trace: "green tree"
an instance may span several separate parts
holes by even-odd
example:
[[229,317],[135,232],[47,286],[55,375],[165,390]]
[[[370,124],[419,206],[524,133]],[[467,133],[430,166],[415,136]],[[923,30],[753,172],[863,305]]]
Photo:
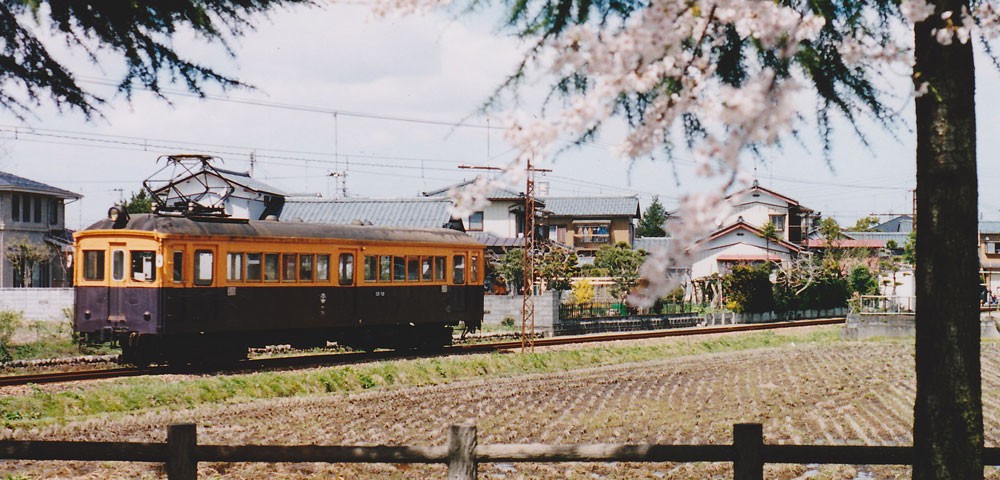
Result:
[[917,256],[916,251],[916,230],[910,232],[907,243],[904,246],[904,251],[902,257],[903,261],[911,265],[915,265]]
[[774,223],[769,221],[761,228],[762,235],[766,242],[766,251],[769,259],[770,257],[770,244],[779,240],[778,230]]
[[[0,107],[23,118],[46,97],[59,107],[75,108],[90,117],[96,114],[104,99],[82,87],[78,81],[79,72],[73,72],[54,58],[47,46],[60,44],[79,51],[96,64],[110,57],[123,60],[124,74],[117,82],[118,91],[130,99],[134,88],[145,88],[160,96],[163,83],[180,83],[190,91],[200,95],[207,84],[215,84],[225,88],[244,86],[241,82],[183,55],[174,42],[177,32],[192,32],[205,44],[221,44],[231,56],[230,40],[253,28],[251,21],[255,15],[293,4],[310,4],[312,0],[183,0],[160,2],[93,2],[37,0],[0,3],[0,37],[4,41],[0,51]],[[56,39],[39,39],[37,31],[50,32]]]
[[56,255],[52,248],[44,244],[33,242],[26,239],[19,239],[8,244],[7,248],[4,255],[13,267],[15,277],[15,283],[19,283],[25,287],[32,287],[32,272],[37,265],[50,261]]
[[612,278],[614,283],[610,290],[612,295],[624,302],[629,294],[634,290],[638,283],[639,277],[639,267],[642,265],[646,252],[633,250],[626,242],[620,242],[613,246],[603,246],[596,253],[593,263],[595,267],[605,269]]
[[836,241],[843,239],[845,237],[839,224],[836,220],[831,217],[826,217],[819,221],[819,230],[824,239],[826,240],[828,247],[833,247],[836,245]]
[[775,310],[775,304],[770,277],[772,266],[769,262],[755,265],[749,265],[743,264],[734,266],[731,272],[723,277],[723,291],[727,304],[731,304],[734,312],[739,313],[761,313]]
[[662,228],[667,219],[667,213],[663,206],[659,201],[658,197],[654,196],[652,203],[648,206],[639,222],[637,230],[637,235],[641,237],[665,237],[668,233]]
[[853,227],[846,229],[849,231],[856,231],[863,232],[872,231],[875,226],[879,225],[878,218],[873,216],[866,216],[858,219]]
[[878,293],[878,283],[876,277],[866,265],[856,265],[850,272],[848,278],[848,283],[851,293],[856,293],[860,295],[873,295]]
[[132,193],[131,198],[123,205],[126,207],[126,211],[131,214],[150,213],[153,211],[153,200],[151,196],[147,194],[146,190],[142,189],[137,192]]
[[493,259],[493,270],[502,278],[510,292],[520,293],[524,275],[524,249],[509,249],[497,258]]
[[571,277],[579,275],[580,271],[577,255],[569,249],[555,245],[546,245],[536,261],[535,270],[536,275],[544,282],[547,288],[555,290],[569,290],[572,286],[570,281]]

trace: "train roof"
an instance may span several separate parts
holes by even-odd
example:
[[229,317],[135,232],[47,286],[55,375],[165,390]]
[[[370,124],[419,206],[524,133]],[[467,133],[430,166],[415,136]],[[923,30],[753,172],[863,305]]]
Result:
[[102,233],[134,231],[152,232],[168,235],[220,236],[229,237],[286,238],[331,238],[370,241],[435,243],[475,246],[482,246],[482,244],[464,232],[444,228],[426,229],[324,224],[297,222],[259,221],[238,221],[214,219],[194,219],[185,217],[150,214],[133,214],[123,228],[114,229],[112,220],[105,219],[97,222],[77,234],[85,235],[89,232],[103,231]]

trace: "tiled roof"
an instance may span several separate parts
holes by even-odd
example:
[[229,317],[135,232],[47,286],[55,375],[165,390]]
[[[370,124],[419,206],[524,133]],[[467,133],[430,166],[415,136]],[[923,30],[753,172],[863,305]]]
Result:
[[623,217],[636,218],[640,216],[638,196],[614,197],[597,197],[543,197],[545,204],[545,209],[555,216],[588,217]]
[[912,229],[913,222],[911,217],[907,215],[901,215],[873,227],[873,230],[880,232],[893,233],[909,233]]
[[281,215],[281,220],[286,221],[301,220],[305,222],[335,224],[351,224],[357,222],[379,226],[390,226],[420,228],[440,228],[452,218],[448,210],[451,205],[447,198],[419,199],[314,198],[291,197],[286,199]]
[[984,234],[993,234],[1000,233],[1000,221],[979,221],[979,233]]
[[674,240],[670,237],[636,237],[633,241],[632,249],[639,250],[653,251],[665,249]]
[[61,198],[67,199],[71,198],[76,199],[82,198],[82,195],[58,188],[32,180],[4,172],[0,172],[0,191],[13,191],[45,194]]
[[[840,239],[832,242],[834,247],[843,248],[883,248],[885,245],[885,241],[881,240],[867,240],[845,239]],[[804,242],[804,245],[808,248],[827,248],[831,244],[825,239],[809,239]]]
[[[493,188],[490,192],[486,199],[493,200],[515,200],[524,198],[523,193],[503,188]],[[474,180],[463,181],[463,182],[432,191],[422,192],[421,196],[428,197],[447,197],[448,192],[453,189],[461,189],[474,183]]]
[[843,235],[855,240],[876,240],[884,243],[890,240],[895,241],[900,248],[909,241],[909,233],[897,232],[860,232],[846,231]]
[[523,247],[524,243],[523,237],[514,238],[506,237],[501,237],[488,232],[470,232],[470,235],[478,241],[482,243],[487,247],[502,247],[506,248],[519,247],[517,248]]

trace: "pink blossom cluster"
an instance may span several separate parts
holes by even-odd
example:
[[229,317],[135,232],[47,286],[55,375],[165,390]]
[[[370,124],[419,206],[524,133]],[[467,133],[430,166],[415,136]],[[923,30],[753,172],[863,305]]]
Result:
[[[733,28],[739,36],[788,57],[796,54],[803,42],[817,39],[826,19],[770,0],[650,0],[649,5],[614,27],[592,23],[571,26],[559,35],[546,39],[533,59],[541,74],[560,78],[572,73],[584,75],[590,82],[586,90],[568,99],[564,107],[541,118],[520,112],[509,116],[505,139],[522,153],[508,168],[508,172],[521,179],[528,159],[542,162],[562,136],[578,137],[614,116],[616,100],[622,96],[642,95],[651,100],[640,123],[633,125],[615,151],[623,158],[648,157],[676,139],[685,114],[697,117],[706,134],[695,138],[691,149],[702,177],[722,179],[717,191],[687,195],[677,211],[683,222],[664,226],[674,239],[666,251],[652,252],[641,272],[648,285],[632,299],[639,305],[648,305],[674,287],[680,278],[675,274],[690,265],[700,242],[718,226],[728,209],[727,194],[748,186],[747,176],[741,172],[741,156],[749,146],[770,146],[789,134],[804,112],[794,100],[803,87],[796,75],[781,77],[749,58],[749,77],[737,87],[720,81],[712,51],[727,42],[727,29]],[[897,39],[886,44],[885,40],[864,35],[846,38],[839,50],[847,62],[861,66],[896,64],[912,67],[912,24],[934,16],[936,8],[925,0],[901,0]],[[940,14],[945,26],[934,33],[940,43],[967,42],[974,24],[991,26],[994,32],[1000,30],[1000,14],[991,0],[978,5],[975,18],[967,12]],[[455,212],[463,215],[480,208],[494,181],[482,180],[463,192],[454,192]],[[379,0],[377,10],[407,13],[440,6],[448,0]]]

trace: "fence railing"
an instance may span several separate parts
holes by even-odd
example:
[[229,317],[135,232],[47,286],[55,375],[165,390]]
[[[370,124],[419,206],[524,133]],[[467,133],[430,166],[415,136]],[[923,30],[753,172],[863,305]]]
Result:
[[912,296],[874,296],[862,295],[860,299],[859,314],[884,314],[889,313],[896,314],[911,315],[915,314],[916,306],[916,297]]
[[[734,424],[733,443],[728,445],[591,444],[575,445],[513,444],[478,445],[476,425],[451,425],[445,446],[338,446],[198,445],[195,424],[169,425],[166,443],[133,443],[0,440],[0,459],[11,460],[121,461],[165,463],[168,480],[195,480],[198,462],[327,463],[382,463],[405,464],[436,463],[448,465],[448,480],[476,480],[479,463],[637,462],[730,462],[734,464],[734,480],[761,480],[766,463],[875,465],[908,465],[913,463],[913,447],[906,446],[765,445],[762,424]],[[1000,465],[1000,448],[984,448],[983,459],[985,465]]]

